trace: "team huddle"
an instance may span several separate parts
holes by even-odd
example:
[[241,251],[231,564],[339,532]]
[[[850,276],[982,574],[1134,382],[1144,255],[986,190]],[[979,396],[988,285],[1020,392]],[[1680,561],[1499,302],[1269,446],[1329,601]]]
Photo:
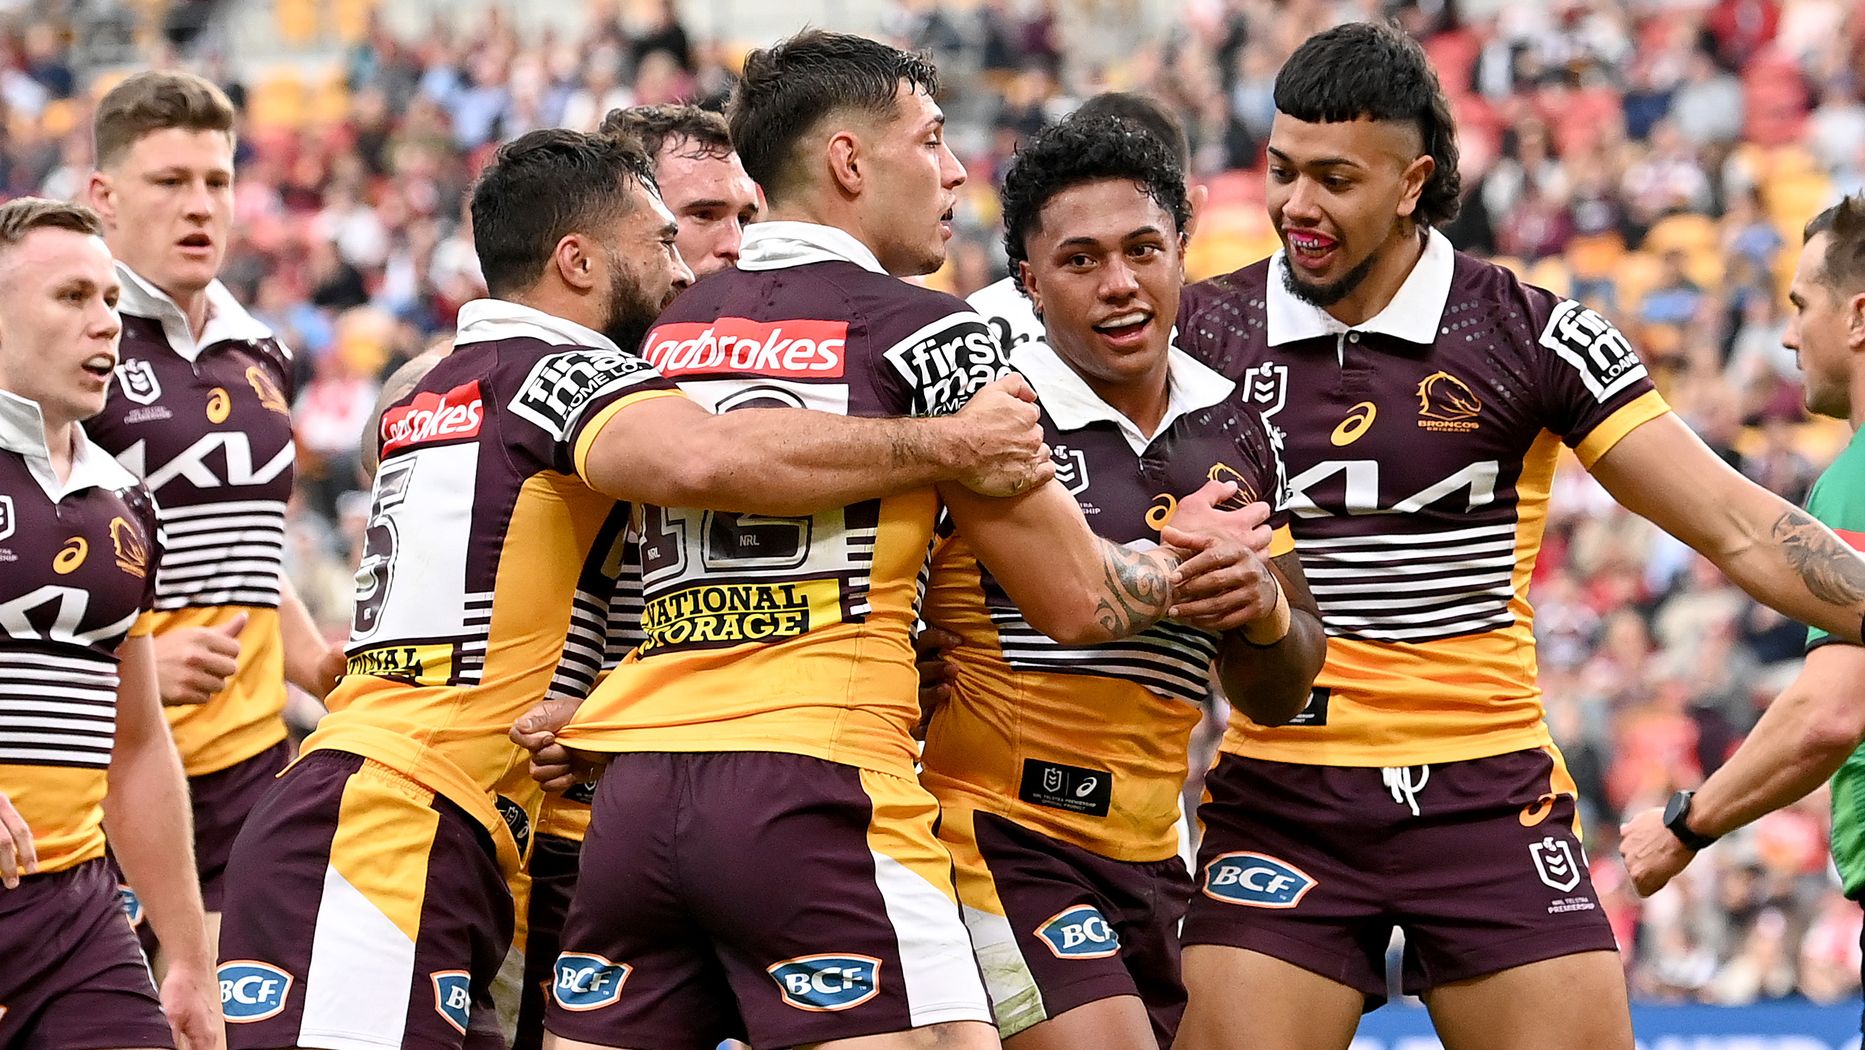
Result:
[[[1628,341],[1603,316],[1454,249],[1436,228],[1457,215],[1456,128],[1423,51],[1394,27],[1353,22],[1308,39],[1277,76],[1266,204],[1284,249],[1235,273],[1187,286],[1183,258],[1203,201],[1176,118],[1143,96],[1099,95],[1019,149],[1001,195],[1010,277],[965,301],[905,280],[940,269],[964,169],[946,145],[931,62],[859,36],[811,30],[749,55],[724,117],[679,105],[615,111],[597,132],[535,130],[501,147],[471,190],[472,235],[489,295],[461,307],[454,339],[391,377],[363,445],[374,486],[347,645],[327,647],[281,570],[293,462],[291,353],[216,280],[231,228],[235,113],[219,89],[186,73],[137,74],[102,99],[85,204],[28,199],[0,206],[0,1043],[0,1048],[708,1048],[717,1047],[1347,1050],[1361,1014],[1386,1000],[1386,945],[1404,930],[1403,990],[1422,997],[1450,1050],[1633,1047],[1624,977],[1579,839],[1574,786],[1542,718],[1528,589],[1558,461],[1570,454],[1624,504],[1704,553],[1737,585],[1851,652],[1865,625],[1865,563],[1827,527],[1732,471],[1671,413]],[[1189,741],[1214,688],[1234,711],[1201,805],[1196,863],[1180,858]],[[1708,840],[1685,792],[1654,827],[1681,851],[1648,869],[1658,886]],[[281,716],[288,680],[330,709],[293,755]]]

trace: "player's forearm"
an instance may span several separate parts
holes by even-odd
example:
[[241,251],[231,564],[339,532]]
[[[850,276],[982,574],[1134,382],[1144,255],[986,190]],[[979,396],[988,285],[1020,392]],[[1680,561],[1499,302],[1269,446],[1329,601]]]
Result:
[[321,678],[321,665],[330,647],[288,577],[280,574],[281,594],[278,612],[285,677],[292,684],[321,700],[327,691],[326,683]]
[[953,418],[854,418],[797,409],[759,409],[728,412],[696,420],[695,433],[673,445],[681,451],[661,482],[664,490],[643,501],[669,506],[695,506],[778,515],[796,515],[902,493],[960,477],[971,459],[959,425]]
[[1254,645],[1239,631],[1225,632],[1218,657],[1218,681],[1231,705],[1260,726],[1280,725],[1295,717],[1309,702],[1313,683],[1325,660],[1326,636],[1319,619],[1311,610],[1293,609],[1288,633],[1270,645]]
[[1859,642],[1865,623],[1865,559],[1807,513],[1756,487],[1733,512],[1740,517],[1728,530],[1738,540],[1731,544],[1702,550],[1732,581],[1756,598],[1797,621],[1815,626],[1847,642]]
[[1865,737],[1865,712],[1851,691],[1807,691],[1797,682],[1773,702],[1728,762],[1707,779],[1692,800],[1689,822],[1694,832],[1714,837],[1724,835],[1806,796],[1832,777]]
[[112,850],[128,881],[143,902],[151,924],[166,953],[198,964],[211,974],[215,955],[209,941],[192,846],[193,838],[187,786],[177,752],[167,732],[119,738],[110,764],[108,789],[104,803],[105,824]]

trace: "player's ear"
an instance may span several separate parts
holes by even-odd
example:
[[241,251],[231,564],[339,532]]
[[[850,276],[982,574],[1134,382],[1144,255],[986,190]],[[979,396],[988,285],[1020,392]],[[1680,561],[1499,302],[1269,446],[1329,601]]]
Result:
[[1210,192],[1208,187],[1201,184],[1194,184],[1189,187],[1187,195],[1189,208],[1189,215],[1181,234],[1182,238],[1189,238],[1195,231]]
[[99,170],[92,170],[87,182],[85,194],[85,201],[99,216],[108,227],[116,226],[116,216],[114,186],[110,176]]
[[1865,291],[1851,295],[1845,302],[1848,349],[1855,351],[1865,351]]
[[1034,312],[1040,320],[1042,314],[1042,307],[1041,296],[1036,286],[1032,269],[1026,260],[1021,260],[1017,262],[1020,284],[1031,303]]
[[596,263],[591,245],[579,234],[572,233],[564,236],[557,244],[553,253],[552,262],[564,283],[579,291],[589,291],[596,286]]
[[1436,160],[1428,155],[1421,155],[1412,161],[1404,170],[1401,177],[1402,185],[1402,194],[1397,213],[1402,218],[1407,218],[1413,215],[1423,191],[1436,169]]
[[849,195],[859,194],[864,181],[860,140],[850,131],[841,131],[832,136],[827,143],[826,152],[830,175],[839,189]]

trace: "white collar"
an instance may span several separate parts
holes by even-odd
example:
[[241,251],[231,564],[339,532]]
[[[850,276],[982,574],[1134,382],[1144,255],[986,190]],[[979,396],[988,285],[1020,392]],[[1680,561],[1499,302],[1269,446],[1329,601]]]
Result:
[[556,346],[572,346],[621,352],[621,348],[605,335],[572,321],[513,301],[495,298],[482,298],[463,303],[458,312],[455,346],[515,338],[533,338]]
[[[1418,345],[1434,343],[1453,279],[1455,255],[1450,242],[1434,229],[1429,229],[1423,252],[1397,293],[1379,313],[1351,330],[1386,334]],[[1272,256],[1267,285],[1267,340],[1270,347],[1321,336],[1339,335],[1351,329],[1325,311],[1301,300],[1288,291],[1283,279],[1288,267],[1285,250],[1279,250]]]
[[51,454],[46,442],[44,421],[39,403],[0,389],[0,448],[21,455],[46,496],[55,502],[76,491],[89,487],[120,489],[134,484],[137,480],[112,457],[89,439],[81,425],[74,424],[76,435],[70,473],[62,484],[53,469]]
[[115,265],[122,287],[119,312],[160,321],[170,348],[192,364],[205,347],[228,341],[256,341],[273,338],[272,329],[252,316],[234,297],[221,281],[216,279],[207,286],[205,293],[209,307],[209,316],[200,340],[195,340],[185,314],[172,298],[119,260]]
[[776,220],[756,223],[745,229],[737,267],[749,271],[774,270],[813,263],[836,261],[850,262],[877,274],[887,274],[872,251],[850,233],[838,227],[801,221]]
[[1154,439],[1182,415],[1222,403],[1234,391],[1234,383],[1173,345],[1168,347],[1168,400],[1166,410],[1154,434],[1144,434],[1135,423],[1104,401],[1045,341],[1031,340],[1012,349],[1009,356],[1012,366],[1025,376],[1038,393],[1039,403],[1062,432],[1078,430],[1096,422],[1114,422],[1136,455],[1143,454]]

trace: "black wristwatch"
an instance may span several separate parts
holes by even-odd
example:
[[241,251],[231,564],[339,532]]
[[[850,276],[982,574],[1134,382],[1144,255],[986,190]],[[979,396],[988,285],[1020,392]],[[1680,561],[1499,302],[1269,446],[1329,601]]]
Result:
[[1694,791],[1682,790],[1675,793],[1667,803],[1663,816],[1664,826],[1691,851],[1700,851],[1717,841],[1717,837],[1699,834],[1688,827],[1688,822]]

